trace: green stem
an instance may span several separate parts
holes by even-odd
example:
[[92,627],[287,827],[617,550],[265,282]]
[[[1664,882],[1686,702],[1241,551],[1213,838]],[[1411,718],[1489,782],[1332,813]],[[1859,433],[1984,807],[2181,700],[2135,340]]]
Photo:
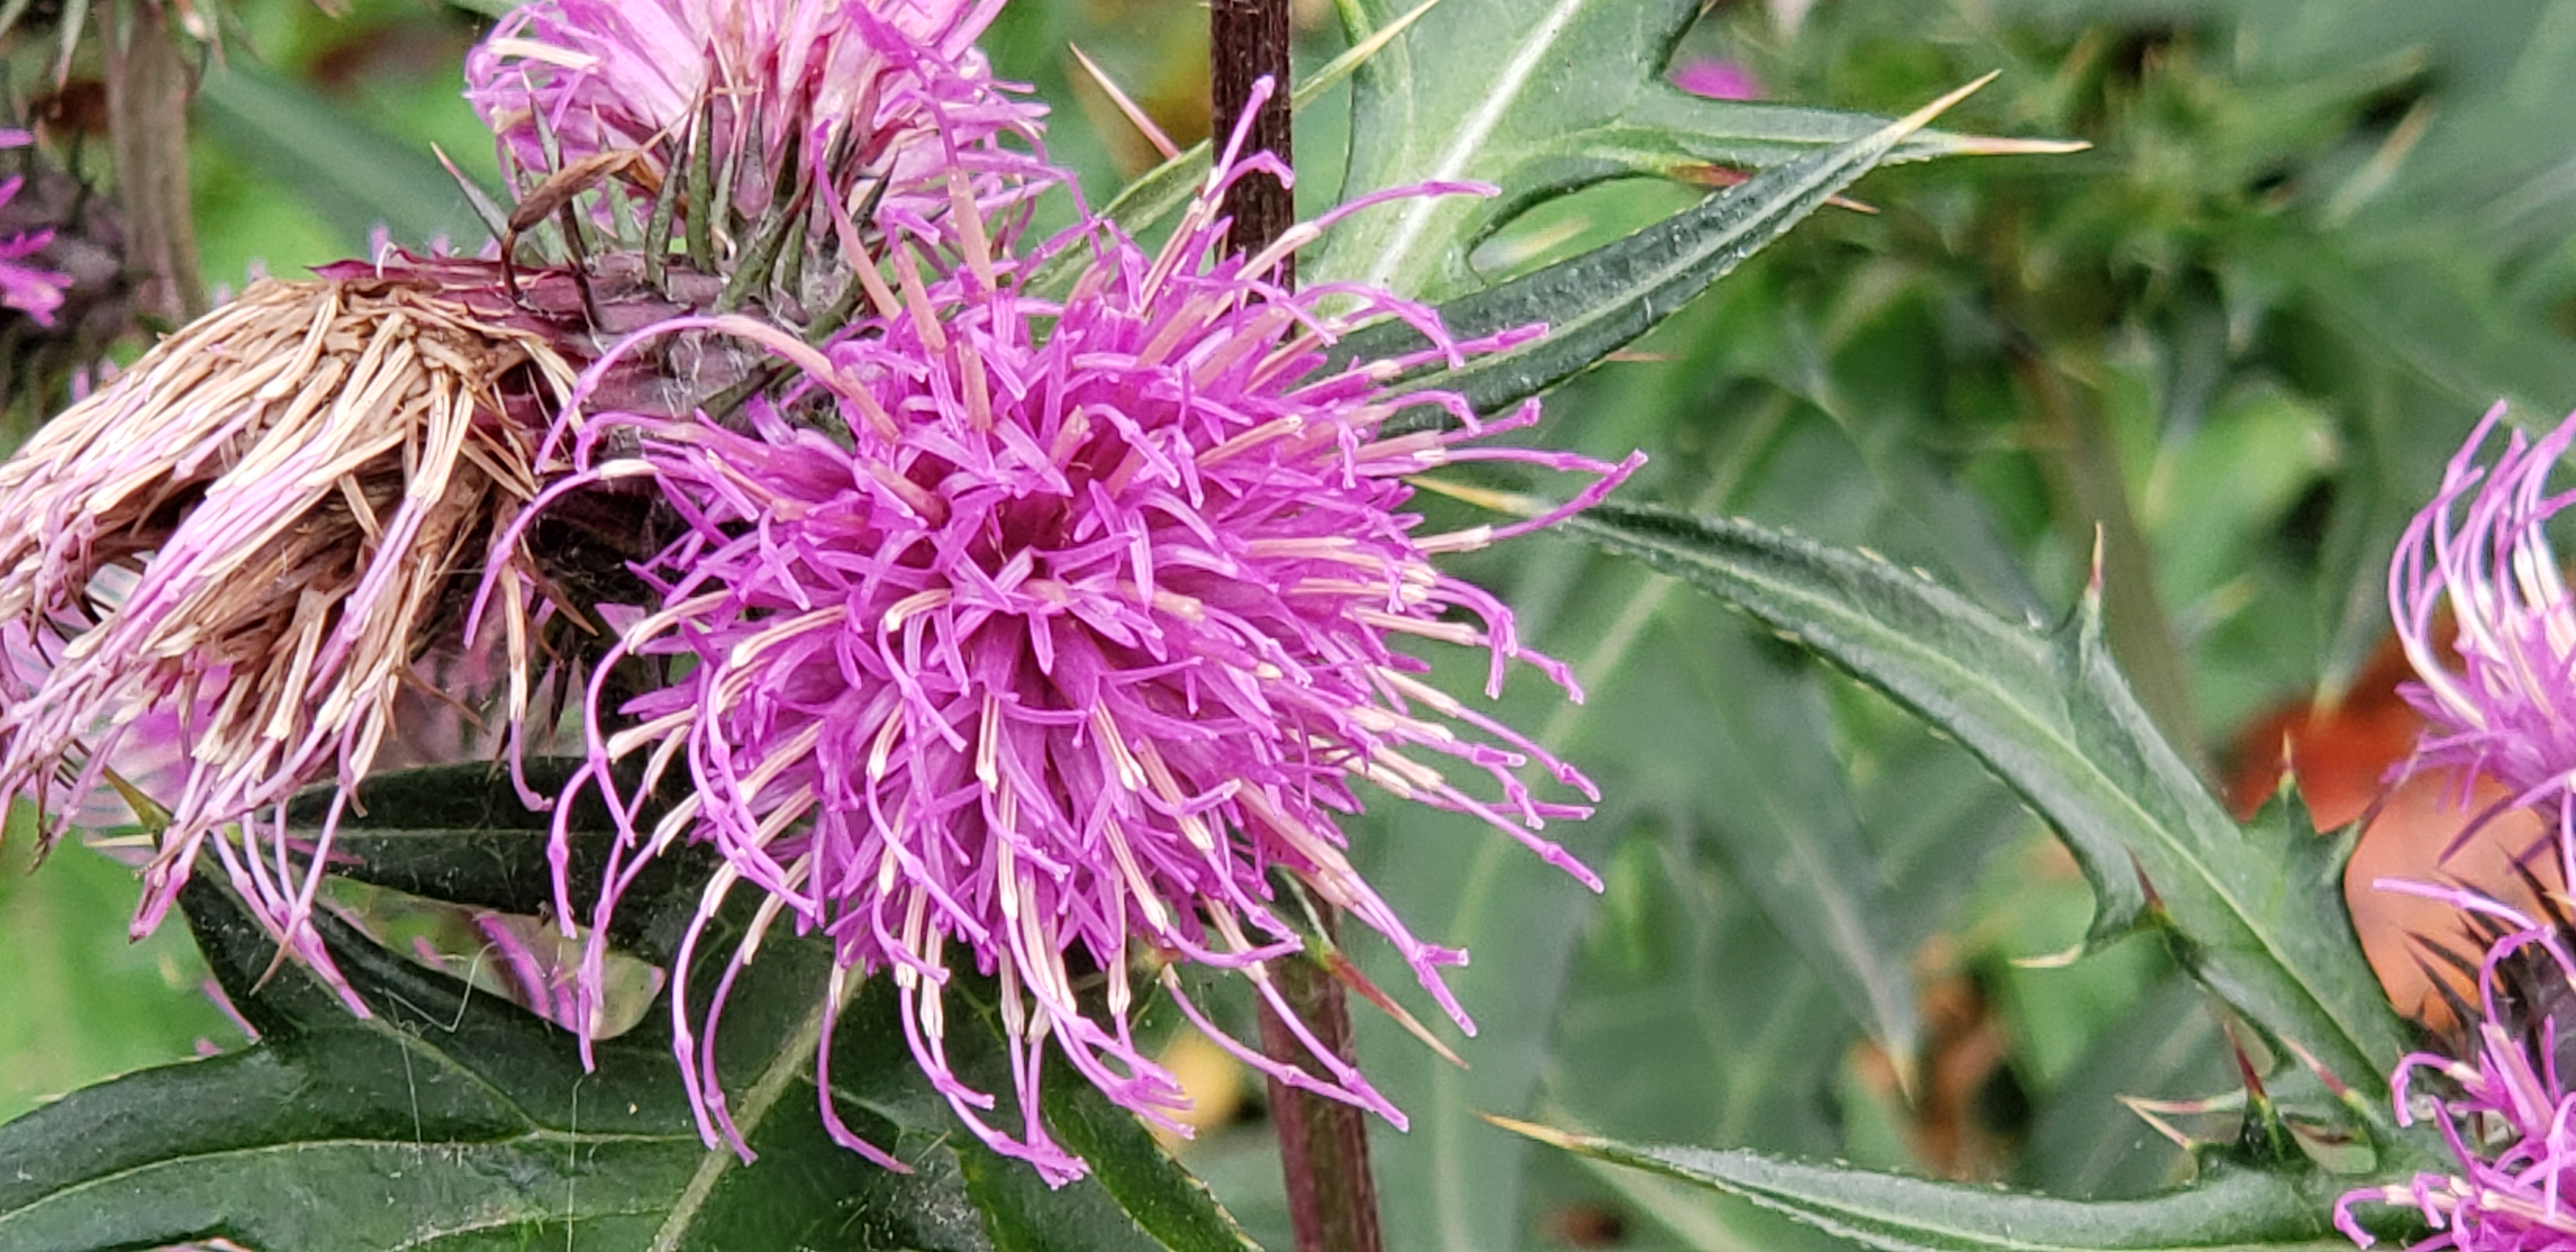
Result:
[[2163,602],[2154,556],[2131,501],[2105,415],[2071,386],[2034,344],[2012,352],[2012,365],[2036,427],[2041,465],[2072,545],[2096,550],[2103,565],[2106,634],[2111,649],[2157,727],[2196,768],[2207,768],[2185,660]]
[[2030,424],[2031,441],[2063,531],[2079,557],[2096,556],[2102,563],[2106,636],[2112,652],[2157,728],[2196,769],[2208,768],[2185,656],[2161,594],[2155,557],[2126,485],[2119,449],[2099,395],[2067,365],[2098,360],[2107,327],[2097,312],[2053,303],[2029,279],[2023,221],[2009,209],[1991,229],[1984,249],[1993,299],[2006,332],[2006,358]]

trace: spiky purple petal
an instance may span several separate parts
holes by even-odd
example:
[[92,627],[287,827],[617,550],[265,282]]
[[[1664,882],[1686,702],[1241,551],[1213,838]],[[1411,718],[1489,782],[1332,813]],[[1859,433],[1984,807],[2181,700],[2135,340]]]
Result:
[[[56,232],[49,226],[23,231],[0,240],[0,305],[22,311],[41,326],[53,326],[55,312],[65,303],[65,290],[73,282],[71,275],[39,265],[26,264],[26,259],[42,252],[52,242]],[[0,129],[0,150],[27,147],[34,139],[25,129]],[[21,176],[0,179],[0,206],[11,202],[25,183]]]
[[[2568,838],[2576,807],[2576,628],[2576,611],[2546,531],[2549,521],[2576,498],[2576,492],[2550,492],[2548,478],[2576,437],[2576,417],[2536,441],[2512,429],[2491,464],[2482,463],[2506,409],[2499,402],[2450,463],[2434,500],[2414,519],[2398,545],[2392,567],[2390,602],[2398,634],[2418,677],[2400,691],[2429,721],[2410,768],[2459,767],[2462,777],[2490,776],[2514,793],[2507,806],[2537,808],[2558,822],[2562,871],[2576,845]],[[2457,628],[2448,658],[2437,643],[2437,620],[2445,607]]]
[[[1034,1117],[1040,1064],[1048,1044],[1119,1104],[1174,1130],[1185,1093],[1131,1035],[1132,971],[1143,957],[1189,1016],[1249,1063],[1307,1089],[1403,1119],[1358,1071],[1309,1041],[1322,1077],[1276,1062],[1215,1032],[1174,976],[1179,961],[1239,970],[1276,1004],[1265,963],[1300,950],[1299,934],[1273,907],[1272,871],[1289,873],[1390,940],[1447,1013],[1472,1028],[1439,974],[1466,954],[1419,940],[1348,862],[1339,822],[1368,788],[1480,816],[1595,887],[1599,882],[1537,829],[1587,808],[1542,798],[1521,775],[1533,768],[1589,798],[1590,782],[1535,743],[1426,682],[1404,636],[1487,650],[1497,695],[1506,663],[1523,659],[1572,689],[1563,667],[1520,646],[1507,608],[1429,561],[1521,528],[1420,535],[1405,477],[1460,459],[1512,460],[1592,478],[1577,503],[1596,499],[1635,465],[1476,443],[1514,421],[1482,426],[1456,395],[1387,388],[1401,361],[1321,369],[1324,346],[1357,321],[1391,313],[1435,334],[1425,359],[1454,359],[1504,343],[1450,343],[1428,310],[1365,288],[1285,292],[1267,279],[1279,256],[1222,257],[1222,195],[1231,178],[1275,163],[1228,159],[1159,255],[1095,221],[1045,247],[1083,260],[1062,301],[1033,296],[988,262],[929,277],[901,250],[873,317],[819,350],[744,316],[680,319],[642,338],[721,331],[768,348],[802,375],[777,401],[753,400],[738,423],[590,411],[563,431],[591,476],[654,478],[686,532],[642,571],[660,595],[623,629],[611,654],[674,661],[676,683],[612,707],[603,682],[591,686],[587,779],[627,818],[605,891],[587,908],[596,934],[643,863],[678,839],[713,844],[726,858],[698,924],[735,885],[760,889],[763,928],[780,916],[835,943],[835,1000],[859,976],[893,977],[914,1057],[980,1139],[1061,1183],[1083,1170]],[[1020,1115],[1015,1127],[950,1069],[943,1042],[950,970],[965,965],[998,978]],[[702,1024],[675,987],[678,1046],[711,1143],[729,1134]],[[656,827],[635,822],[642,791],[685,769],[688,794]],[[1429,406],[1462,423],[1445,432],[1379,437],[1388,418]],[[615,766],[641,760],[644,783],[621,787]]]

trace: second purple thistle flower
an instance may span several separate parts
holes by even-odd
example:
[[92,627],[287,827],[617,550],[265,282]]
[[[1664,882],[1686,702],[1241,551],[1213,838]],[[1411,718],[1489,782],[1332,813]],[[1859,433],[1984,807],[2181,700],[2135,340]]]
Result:
[[[1426,310],[1365,289],[1281,290],[1267,276],[1310,227],[1258,258],[1222,257],[1222,190],[1261,158],[1226,163],[1159,255],[1095,220],[1039,250],[1081,256],[1080,275],[1060,301],[1019,291],[1010,261],[983,255],[928,277],[899,249],[869,318],[821,350],[744,316],[682,318],[633,342],[715,332],[762,343],[799,374],[733,423],[593,412],[580,418],[582,481],[649,476],[682,522],[681,535],[642,569],[659,603],[637,607],[611,655],[671,659],[674,684],[616,705],[593,685],[588,778],[625,810],[683,768],[685,798],[653,829],[630,820],[606,889],[587,909],[595,936],[643,861],[683,837],[723,852],[690,943],[735,884],[758,886],[768,900],[699,1024],[674,987],[680,1057],[711,1134],[732,1138],[707,1042],[734,974],[778,915],[834,943],[833,1002],[865,975],[893,977],[915,1058],[981,1139],[1061,1182],[1082,1172],[1037,1117],[1039,1073],[1048,1043],[1112,1099],[1166,1127],[1187,1097],[1130,1032],[1140,969],[1221,1045],[1277,1079],[1403,1119],[1357,1070],[1307,1038],[1320,1077],[1260,1054],[1209,1023],[1175,974],[1179,961],[1239,971],[1289,1019],[1264,964],[1300,951],[1267,876],[1282,871],[1384,935],[1462,1028],[1470,1022],[1439,976],[1465,954],[1417,938],[1347,859],[1340,822],[1370,790],[1479,816],[1598,889],[1592,874],[1538,831],[1548,818],[1584,816],[1591,783],[1533,742],[1430,683],[1401,639],[1488,651],[1492,697],[1517,659],[1574,692],[1564,667],[1523,647],[1503,604],[1431,562],[1550,522],[1599,498],[1636,466],[1478,442],[1536,413],[1482,426],[1455,395],[1389,389],[1400,369],[1494,346],[1450,343]],[[1589,479],[1563,511],[1513,526],[1422,535],[1404,477],[1470,458],[1520,462]],[[956,1078],[942,1043],[952,969],[995,976],[1017,1085],[1017,1128],[994,1125],[995,1097]],[[1346,326],[1389,312],[1436,333],[1424,358],[1323,367],[1325,345]],[[1389,417],[1425,407],[1447,411],[1451,430],[1382,436]],[[827,1097],[821,1115],[848,1147],[893,1163],[840,1125]],[[643,783],[624,789],[616,765],[641,760]],[[1542,799],[1525,768],[1571,800]]]
[[[2489,464],[2481,462],[2506,411],[2498,403],[2450,463],[2435,499],[2417,515],[2397,547],[2390,588],[2392,617],[2419,681],[2400,690],[2427,718],[2428,730],[2409,769],[2460,767],[2462,777],[2491,776],[2515,793],[2507,805],[2537,809],[2558,821],[2562,881],[2576,881],[2576,795],[2576,725],[2566,714],[2576,703],[2576,612],[2546,528],[2576,498],[2576,493],[2549,490],[2548,477],[2576,440],[2576,416],[2536,440],[2511,430]],[[2441,656],[2439,619],[2446,608],[2458,627],[2450,657]]]

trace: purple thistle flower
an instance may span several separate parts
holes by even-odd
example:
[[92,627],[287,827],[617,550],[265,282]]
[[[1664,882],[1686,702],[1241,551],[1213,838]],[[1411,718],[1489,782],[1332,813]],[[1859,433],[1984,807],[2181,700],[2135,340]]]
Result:
[[[2517,928],[2488,951],[2481,970],[2482,1021],[2476,1024],[2474,1063],[2423,1052],[2405,1057],[2391,1083],[2399,1124],[2432,1119],[2459,1165],[2456,1173],[2420,1172],[2409,1184],[2362,1188],[2345,1194],[2336,1204],[2335,1225],[2362,1248],[2377,1242],[2354,1218],[2355,1205],[2370,1204],[2414,1208],[2433,1229],[2433,1235],[2410,1246],[2408,1252],[2570,1252],[2576,1245],[2576,1102],[2558,1073],[2562,1022],[2544,1017],[2527,1035],[2508,1028],[2508,1006],[2498,1003],[2499,970],[2536,945],[2542,959],[2528,962],[2576,990],[2576,967],[2557,928],[2539,925],[2500,904],[2462,895],[2455,902],[2496,916]],[[2418,1100],[2411,1090],[2419,1071],[2451,1093]]]
[[[2576,493],[2549,494],[2548,476],[2576,438],[2576,417],[2536,441],[2512,430],[2491,464],[2481,463],[2506,406],[2491,408],[2449,465],[2434,499],[2414,518],[2391,559],[2390,610],[2418,680],[2399,689],[2429,723],[2405,772],[2456,769],[2465,791],[2480,776],[2496,779],[2511,793],[2471,823],[2463,843],[2496,814],[2527,807],[2555,820],[2562,876],[2576,854],[2576,734],[2564,725],[2563,711],[2576,707],[2576,616],[2545,529]],[[2376,1242],[2352,1217],[2361,1203],[2411,1207],[2434,1229],[2410,1251],[2576,1252],[2576,1214],[2563,1193],[2576,1184],[2576,1106],[2559,1073],[2564,1008],[2576,1002],[2576,960],[2570,960],[2568,917],[2545,893],[2543,922],[2469,887],[2382,880],[2375,886],[2436,899],[2456,909],[2485,956],[2478,966],[2478,1005],[2452,1001],[2464,1020],[2452,1048],[2470,1060],[2419,1052],[2404,1059],[2390,1083],[2400,1125],[2431,1117],[2457,1162],[2456,1173],[2421,1172],[2408,1184],[2357,1189],[2338,1201],[2335,1224],[2363,1248]],[[2449,665],[2435,639],[2446,605],[2458,631]],[[2411,1093],[2418,1073],[2431,1075],[2442,1094],[2419,1099]]]
[[[685,985],[672,989],[676,1049],[709,1143],[735,1143],[708,1041],[736,976],[780,914],[835,945],[827,1005],[842,1004],[857,978],[891,975],[914,1058],[980,1139],[1061,1184],[1084,1169],[1040,1124],[1036,1086],[1049,1044],[1112,1099],[1168,1130],[1187,1097],[1129,1031],[1139,957],[1189,1018],[1230,1052],[1278,1080],[1404,1120],[1358,1071],[1317,1045],[1281,1002],[1264,965],[1301,949],[1265,875],[1284,871],[1387,938],[1454,1021],[1473,1029],[1439,974],[1466,954],[1418,939],[1348,861],[1339,818],[1360,809],[1362,787],[1481,817],[1598,890],[1593,874],[1535,831],[1588,808],[1540,799],[1520,775],[1529,766],[1589,798],[1591,783],[1530,740],[1427,682],[1400,638],[1489,652],[1488,698],[1519,659],[1576,695],[1565,667],[1522,646],[1505,606],[1431,561],[1549,524],[1598,500],[1636,466],[1481,442],[1536,415],[1483,424],[1454,394],[1389,388],[1402,370],[1527,338],[1452,343],[1426,308],[1356,285],[1284,291],[1269,276],[1328,221],[1299,227],[1257,258],[1221,257],[1225,187],[1249,171],[1288,172],[1267,154],[1237,162],[1240,134],[1168,244],[1156,255],[1097,220],[1041,250],[1083,257],[1080,276],[1060,303],[1025,293],[983,252],[931,279],[902,248],[872,289],[874,317],[820,349],[745,316],[681,318],[645,337],[720,331],[766,347],[802,377],[731,424],[592,411],[559,427],[585,471],[562,486],[644,475],[657,483],[686,532],[640,571],[660,595],[625,624],[610,654],[675,661],[676,683],[613,708],[593,681],[586,776],[626,824],[590,925],[595,937],[644,862],[682,838],[724,853],[673,975],[677,983],[716,908],[736,884],[764,892],[763,906],[696,1024]],[[1516,525],[1420,535],[1404,477],[1468,459],[1512,462],[1592,477],[1565,508]],[[1020,1125],[987,1119],[997,1101],[953,1074],[943,1044],[950,971],[965,965],[997,977]],[[1241,972],[1303,1038],[1323,1076],[1269,1059],[1209,1024],[1176,976],[1179,961]],[[1406,320],[1439,345],[1417,356],[1322,369],[1324,347],[1351,324],[1385,314]],[[685,769],[686,796],[649,830],[634,819],[643,794]],[[1382,436],[1390,417],[1424,407],[1447,413],[1456,429]],[[838,1142],[900,1169],[840,1123],[823,1080],[822,1116]],[[622,788],[615,766],[641,758],[643,781]]]
[[678,173],[705,122],[712,186],[731,188],[731,207],[755,219],[808,174],[817,175],[827,213],[854,214],[873,199],[875,224],[900,227],[923,239],[941,238],[948,170],[964,167],[978,179],[979,200],[992,205],[1045,168],[1028,154],[1005,151],[998,141],[1012,135],[1034,148],[1045,108],[998,85],[974,41],[1000,12],[1004,0],[538,0],[514,10],[468,55],[466,94],[498,138],[506,160],[538,173],[571,168],[592,157],[632,150],[651,168],[653,185]]
[[[2494,810],[2529,806],[2557,819],[2562,872],[2576,855],[2576,723],[2566,713],[2576,707],[2576,612],[2545,529],[2576,493],[2548,493],[2548,476],[2576,438],[2576,417],[2535,442],[2513,430],[2491,466],[2480,461],[2506,409],[2501,403],[2492,408],[2448,466],[2438,493],[2403,534],[2392,563],[2390,601],[2397,632],[2418,678],[2400,691],[2430,723],[2407,770],[2458,767],[2464,780],[2484,774],[2514,793]],[[2435,642],[2439,611],[2447,604],[2456,623],[2455,666],[2446,662]]]
[[[52,327],[55,314],[65,302],[65,291],[73,281],[71,274],[23,262],[50,246],[56,233],[50,226],[18,232],[0,241],[0,305],[22,311],[41,326]],[[28,147],[34,141],[29,132],[19,128],[0,129],[0,150]],[[0,208],[14,200],[26,179],[14,175],[0,180]]]

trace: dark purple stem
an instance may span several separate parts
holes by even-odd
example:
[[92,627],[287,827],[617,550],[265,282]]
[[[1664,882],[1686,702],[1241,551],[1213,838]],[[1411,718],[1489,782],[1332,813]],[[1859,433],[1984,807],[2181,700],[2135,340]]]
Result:
[[[1382,1252],[1383,1244],[1363,1111],[1287,1087],[1274,1078],[1267,1086],[1298,1252]],[[1259,79],[1269,76],[1274,88],[1252,124],[1245,152],[1270,151],[1288,162],[1293,156],[1290,106],[1290,28],[1288,0],[1211,0],[1213,129],[1220,138],[1232,133]],[[1311,960],[1291,959],[1274,963],[1271,971],[1287,1005],[1321,1044],[1348,1063],[1356,1057],[1344,987]],[[1242,254],[1257,251],[1279,237],[1295,220],[1293,195],[1278,179],[1256,173],[1236,183],[1226,202],[1233,223],[1227,246]],[[1302,1043],[1266,1002],[1260,1011],[1264,1052],[1284,1064],[1312,1067]],[[1334,921],[1328,910],[1321,917],[1327,943],[1333,941]],[[1283,287],[1293,285],[1293,259],[1276,278]]]
[[[1383,1244],[1364,1113],[1350,1105],[1287,1088],[1274,1078],[1267,1085],[1273,1122],[1280,1143],[1287,1198],[1298,1252],[1381,1252]],[[1356,1059],[1345,988],[1316,963],[1299,957],[1274,963],[1270,970],[1284,999],[1318,1041],[1348,1062]],[[1295,1032],[1264,1002],[1259,1012],[1264,1052],[1275,1060],[1313,1068]],[[1329,939],[1336,928],[1331,911],[1320,913]]]
[[[1211,0],[1213,130],[1220,144],[1233,131],[1258,80],[1268,75],[1274,88],[1254,120],[1244,153],[1266,151],[1278,155],[1284,164],[1293,164],[1290,94],[1290,28],[1288,0]],[[1234,251],[1250,253],[1268,245],[1294,223],[1294,202],[1290,190],[1273,177],[1256,174],[1239,181],[1228,195],[1226,207],[1235,220],[1228,243]],[[1293,285],[1293,261],[1279,277],[1283,286]]]

